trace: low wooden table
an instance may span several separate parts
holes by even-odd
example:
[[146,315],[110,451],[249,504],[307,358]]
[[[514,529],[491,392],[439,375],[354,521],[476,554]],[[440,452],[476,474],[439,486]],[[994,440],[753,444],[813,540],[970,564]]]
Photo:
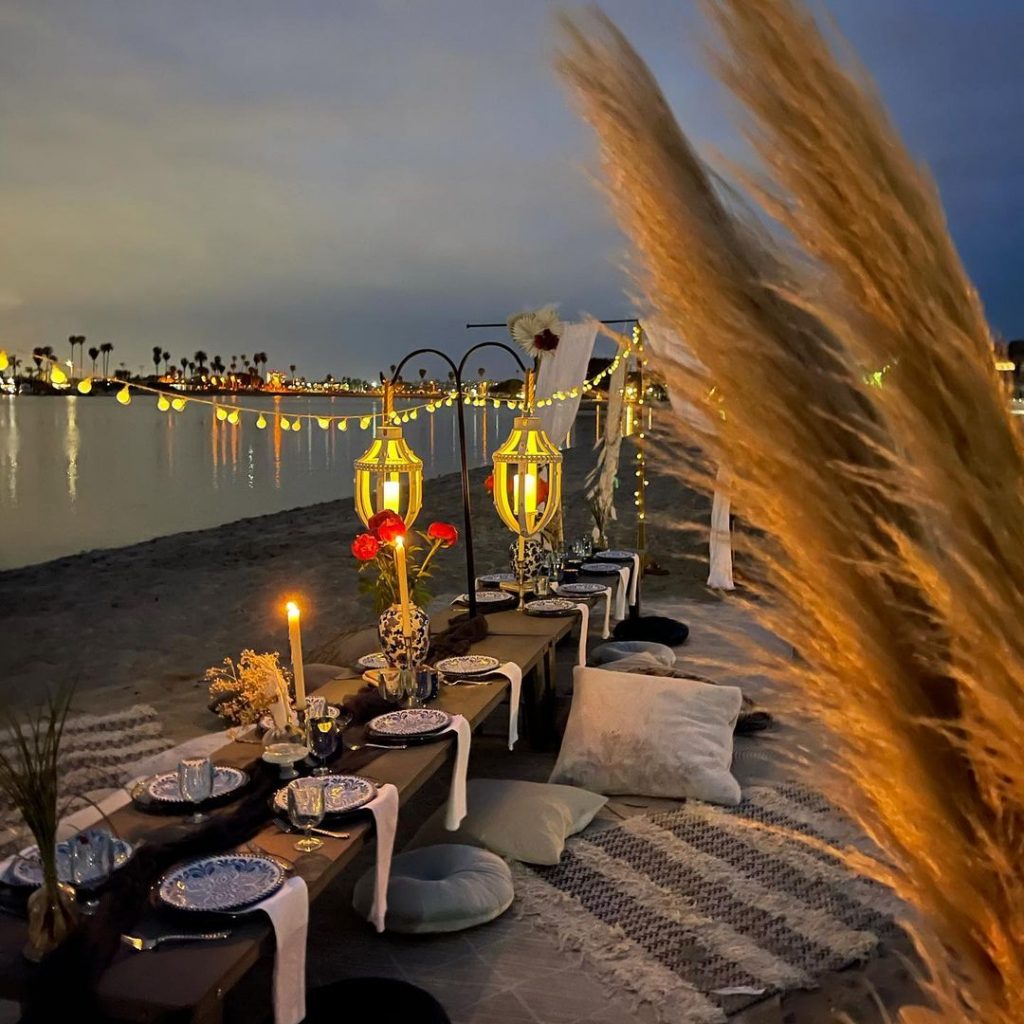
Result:
[[[104,1011],[112,1021],[218,1023],[227,1020],[259,1021],[269,1010],[274,944],[272,929],[263,914],[230,922],[231,938],[222,942],[170,945],[148,953],[119,952],[100,980],[98,991]],[[370,815],[362,815],[345,824],[348,840],[325,839],[323,847],[311,855],[301,856],[294,849],[295,835],[284,833],[270,822],[251,842],[257,847],[294,863],[295,869],[307,882],[311,901],[317,898],[373,836]],[[454,737],[434,743],[386,751],[356,770],[379,781],[394,783],[404,805],[450,758]],[[536,633],[506,634],[494,630],[476,649],[505,661],[514,661],[526,670],[543,667],[546,654],[572,627],[572,619],[526,619],[544,627]],[[454,714],[463,714],[475,729],[502,702],[509,685],[503,677],[485,685],[444,687],[435,705]],[[0,997],[19,999],[31,969],[20,954],[25,941],[25,922],[0,914]],[[116,831],[130,841],[139,841],[149,832],[174,820],[164,816],[151,816],[129,805],[110,816]],[[250,767],[259,751],[250,743],[230,743],[214,756],[217,763]],[[363,685],[359,678],[332,681],[315,692],[336,702]],[[143,910],[140,931],[144,933],[146,924],[154,925],[152,934],[167,930],[151,920],[155,912]],[[366,631],[364,654],[377,646],[374,631]],[[347,754],[334,763],[338,771],[346,771]],[[516,628],[517,622],[510,619],[504,628]]]

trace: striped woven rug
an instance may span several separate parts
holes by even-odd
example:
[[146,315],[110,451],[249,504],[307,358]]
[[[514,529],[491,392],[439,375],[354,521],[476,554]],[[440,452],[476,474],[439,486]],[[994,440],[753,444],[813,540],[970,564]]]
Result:
[[560,863],[552,868],[515,866],[519,913],[585,956],[612,989],[651,1006],[662,1024],[713,1024],[770,994],[812,986],[824,974],[867,958],[878,943],[880,934],[895,928],[892,918],[899,906],[888,889],[852,873],[833,854],[793,837],[799,834],[836,847],[861,842],[859,835],[819,795],[800,786],[749,789],[737,809],[690,802],[677,810],[633,817],[616,826],[571,839]]

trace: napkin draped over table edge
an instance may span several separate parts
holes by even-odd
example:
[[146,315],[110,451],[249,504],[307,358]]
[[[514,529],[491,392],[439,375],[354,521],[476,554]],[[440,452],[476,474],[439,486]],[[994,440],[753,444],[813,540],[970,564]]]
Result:
[[375,879],[373,900],[369,919],[379,933],[384,931],[387,908],[387,893],[398,818],[399,798],[397,788],[390,782],[379,787],[376,797],[364,807],[374,815],[377,839]]
[[446,813],[446,830],[453,831],[458,829],[467,812],[466,780],[472,735],[472,731],[466,718],[460,714],[452,715],[452,720],[441,733],[452,732],[456,734],[456,752]]
[[273,978],[273,999],[275,1024],[299,1024],[306,1018],[306,958],[309,912],[309,901],[307,883],[297,875],[293,875],[273,894],[250,909],[266,913],[275,932],[276,948]]

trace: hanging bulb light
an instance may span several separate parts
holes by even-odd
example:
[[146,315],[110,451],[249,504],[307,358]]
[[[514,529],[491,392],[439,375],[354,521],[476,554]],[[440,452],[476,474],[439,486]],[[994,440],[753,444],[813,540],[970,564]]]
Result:
[[56,384],[63,384],[67,382],[67,377],[63,370],[55,365],[51,368],[50,377],[51,383]]
[[8,369],[9,365],[9,358],[7,352],[4,350],[0,350],[0,371]]
[[126,383],[117,394],[116,398],[119,403],[125,406],[129,405],[131,402],[131,395],[129,387]]
[[226,420],[228,415],[227,411],[223,407],[217,406],[215,409],[215,413],[217,421],[222,421]]
[[421,509],[423,465],[404,439],[401,427],[393,424],[393,395],[391,383],[385,383],[381,419],[381,425],[376,428],[373,440],[364,454],[355,461],[355,509],[365,525],[378,512],[390,510],[401,516],[408,527],[414,522]]
[[227,421],[232,425],[237,425],[239,422],[239,414],[237,410],[232,410],[227,417]]
[[343,418],[338,421],[337,428],[340,431],[346,431],[348,428],[348,423],[347,419]]
[[258,417],[256,421],[256,427],[261,430],[266,428],[267,422],[262,412]]
[[92,389],[92,382],[91,377],[80,381],[77,386],[78,393],[85,395],[90,393]]
[[360,419],[360,428],[364,430],[368,429],[370,425],[371,421],[371,417],[365,416]]
[[325,431],[329,429],[330,425],[330,419],[327,417],[318,417],[317,422],[320,428]]
[[160,395],[157,402],[157,407],[159,411],[165,412],[170,409],[170,403],[164,395]]
[[176,412],[182,412],[186,404],[186,399],[179,397],[173,399],[171,403],[172,409]]
[[301,430],[302,424],[301,418],[297,418],[292,421],[291,428],[293,432],[297,432]]
[[291,430],[291,423],[287,417],[280,417],[280,426],[282,430],[287,431]]

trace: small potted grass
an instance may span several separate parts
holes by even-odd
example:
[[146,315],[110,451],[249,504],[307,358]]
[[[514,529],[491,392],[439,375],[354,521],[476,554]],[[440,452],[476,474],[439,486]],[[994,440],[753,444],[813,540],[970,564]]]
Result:
[[6,706],[0,712],[0,788],[17,808],[38,846],[43,883],[28,899],[28,941],[25,948],[26,958],[37,961],[61,944],[74,927],[77,919],[74,890],[57,877],[56,846],[59,815],[59,750],[71,699],[71,688],[65,688],[31,713],[19,714]]

